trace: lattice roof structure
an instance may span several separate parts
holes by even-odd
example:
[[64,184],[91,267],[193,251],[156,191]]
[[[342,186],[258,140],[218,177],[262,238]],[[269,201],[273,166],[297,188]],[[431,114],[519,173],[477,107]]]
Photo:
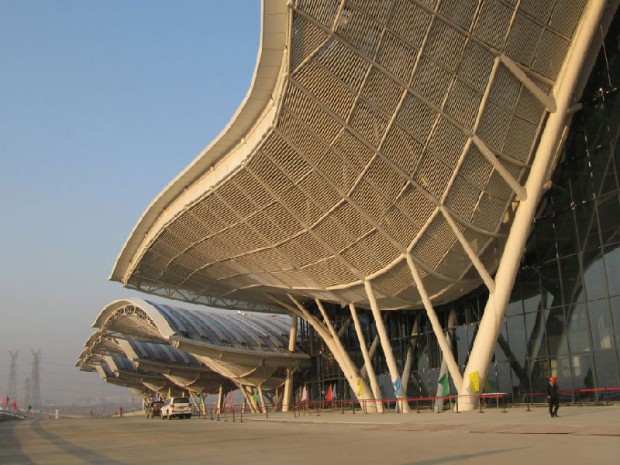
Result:
[[550,112],[555,111],[553,92],[587,1],[425,1],[297,0],[288,4],[280,0],[264,0],[261,45],[252,87],[230,125],[157,198],[142,216],[117,259],[111,278],[130,288],[183,300],[228,308],[267,310],[277,307],[272,297],[282,299],[289,293],[306,298],[370,307],[363,283],[371,281],[381,309],[418,308],[423,305],[419,287],[412,278],[407,256],[412,258],[421,282],[433,304],[451,301],[483,283],[491,283],[512,220],[514,203],[527,195],[522,187]]

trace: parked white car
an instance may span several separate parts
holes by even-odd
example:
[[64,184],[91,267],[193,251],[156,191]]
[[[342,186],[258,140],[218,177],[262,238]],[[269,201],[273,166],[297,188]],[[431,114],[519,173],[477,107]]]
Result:
[[185,418],[191,418],[192,414],[192,407],[189,398],[185,397],[172,397],[165,400],[164,404],[161,408],[161,419],[165,418],[169,420],[174,417]]

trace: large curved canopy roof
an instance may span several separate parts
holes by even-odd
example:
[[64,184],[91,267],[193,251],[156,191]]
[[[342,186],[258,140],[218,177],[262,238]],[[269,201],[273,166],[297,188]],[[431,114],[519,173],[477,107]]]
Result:
[[94,324],[100,330],[87,341],[87,348],[79,359],[84,361],[96,346],[98,354],[103,350],[114,353],[120,352],[145,370],[162,373],[165,377],[186,388],[214,392],[220,384],[225,384],[222,377],[237,385],[261,386],[273,390],[284,382],[286,371],[308,366],[309,356],[297,349],[293,352],[288,350],[288,335],[291,325],[291,319],[288,315],[259,313],[240,313],[211,309],[197,310],[183,309],[136,299],[126,299],[113,302],[102,310]]
[[[482,283],[480,267],[493,271],[501,254],[505,227],[510,223],[513,201],[517,201],[549,112],[555,110],[552,97],[587,0],[545,2],[401,0],[374,1],[296,0],[285,15],[282,0],[264,0],[263,32],[258,69],[268,60],[275,74],[256,74],[249,96],[230,128],[158,197],[139,222],[119,256],[111,277],[130,288],[220,307],[268,309],[274,305],[269,296],[283,297],[287,293],[337,302],[368,305],[363,281],[371,281],[383,309],[421,306],[421,299],[405,257],[410,253],[424,285],[434,304],[454,299]],[[246,131],[237,131],[245,108],[259,109],[246,122]],[[273,99],[253,99],[254,90],[270,88]],[[223,151],[220,140],[233,140]]]

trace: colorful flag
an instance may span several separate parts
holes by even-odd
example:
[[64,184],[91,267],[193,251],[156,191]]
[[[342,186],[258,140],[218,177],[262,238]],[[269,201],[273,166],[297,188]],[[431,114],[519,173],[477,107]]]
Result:
[[441,395],[446,397],[449,393],[449,382],[447,373],[444,373],[442,377],[439,380],[439,384],[441,387]]
[[469,374],[469,378],[470,382],[469,387],[470,392],[475,393],[479,393],[480,389],[480,380],[478,371],[475,371]]
[[326,401],[331,402],[333,399],[332,385],[329,385],[329,387],[326,395],[325,398]]
[[364,392],[363,378],[359,378],[358,381],[357,392],[357,396],[358,398],[362,396],[363,396]]
[[400,378],[398,378],[391,383],[393,383],[394,393],[395,397],[401,397],[402,395],[402,386]]
[[171,388],[169,385],[168,389],[168,393],[167,397],[169,398],[172,397],[171,394]]

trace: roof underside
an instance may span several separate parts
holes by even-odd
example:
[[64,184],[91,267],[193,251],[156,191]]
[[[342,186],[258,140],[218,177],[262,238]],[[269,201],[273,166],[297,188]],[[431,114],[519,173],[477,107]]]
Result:
[[277,16],[286,23],[288,49],[279,71],[283,80],[272,122],[241,162],[219,179],[215,165],[213,182],[203,179],[159,212],[159,220],[136,230],[151,230],[139,240],[132,236],[121,254],[132,258],[118,265],[111,276],[129,287],[174,298],[224,307],[265,309],[274,306],[268,295],[282,297],[288,293],[335,302],[368,305],[363,282],[370,279],[383,309],[419,307],[421,299],[404,256],[411,253],[423,283],[434,304],[453,300],[481,284],[481,279],[457,234],[461,234],[489,272],[496,269],[515,194],[497,168],[497,161],[515,181],[524,182],[549,110],[527,89],[512,62],[542,94],[552,94],[586,2],[432,1],[385,0],[381,2],[297,0],[288,17]]

